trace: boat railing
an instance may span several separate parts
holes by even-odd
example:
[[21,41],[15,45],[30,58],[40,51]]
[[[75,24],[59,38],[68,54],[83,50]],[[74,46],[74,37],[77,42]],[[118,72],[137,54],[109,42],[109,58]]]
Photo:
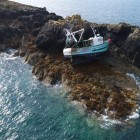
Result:
[[73,44],[67,44],[66,48],[79,48],[88,47],[92,45],[93,45],[93,44],[92,40],[82,40],[84,41],[76,42]]
[[84,47],[88,47],[92,45],[92,40],[85,40],[78,42],[76,47],[80,48]]

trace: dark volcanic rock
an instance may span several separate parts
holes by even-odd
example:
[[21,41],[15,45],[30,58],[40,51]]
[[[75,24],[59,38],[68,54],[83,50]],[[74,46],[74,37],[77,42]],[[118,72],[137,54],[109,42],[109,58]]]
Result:
[[2,47],[0,47],[0,48],[2,51],[6,49],[7,48],[15,48],[19,47],[20,43],[21,45],[21,41],[23,34],[24,33],[20,30],[9,27],[2,25],[0,25],[0,43]]
[[20,18],[19,16],[17,20],[21,22],[23,22],[21,23],[25,26],[32,26],[32,16],[20,16]]
[[33,29],[32,33],[31,34],[36,37],[38,36],[36,35],[38,35],[41,28],[40,27],[38,28]]
[[33,24],[33,28],[38,28],[44,25],[42,24],[44,23],[38,22],[34,22]]
[[15,11],[7,9],[1,8],[0,11],[0,18],[5,19],[14,19],[18,17],[18,13]]
[[49,52],[61,52],[63,49],[65,45],[65,37],[66,39],[65,33],[62,27],[61,26],[61,25],[54,21],[50,21],[44,25],[40,31],[37,37],[36,42],[37,47],[41,49],[46,50]]
[[107,34],[108,32],[110,36],[113,41],[113,45],[111,46],[110,47],[111,53],[117,56],[122,57],[123,57],[128,61],[138,67],[140,67],[140,60],[139,62],[140,56],[140,28],[135,26],[132,26],[128,24],[124,23],[119,23],[121,24],[112,25],[108,25],[107,28]]
[[39,28],[43,26],[44,26],[44,24],[50,20],[57,20],[62,19],[62,17],[57,15],[53,13],[49,13],[48,11],[45,11],[45,9],[41,10],[42,9],[39,9],[35,10],[27,10],[23,11],[25,10],[18,11],[18,16],[16,20],[12,25],[12,27],[19,28],[25,31],[26,32],[31,32],[31,30],[36,30],[34,29]]
[[107,25],[109,24],[96,24],[95,23],[94,28],[96,31],[96,32],[100,34],[101,36],[106,37],[108,32]]
[[6,40],[13,38],[12,37],[20,35],[21,37],[23,33],[21,30],[20,30],[9,27],[2,25],[0,25],[0,43],[3,43],[5,39]]
[[110,37],[112,39],[113,43],[119,47],[123,44],[124,44],[126,39],[129,35],[129,34],[133,32],[133,28],[131,27],[134,27],[130,25],[125,23],[121,23],[117,24],[95,24],[94,27],[100,35],[106,38]]
[[94,36],[94,34],[92,28],[91,29],[90,24],[86,24],[84,28],[83,36],[82,36],[84,40],[90,39],[89,38]]
[[39,13],[35,15],[21,16],[19,16],[17,20],[18,22],[22,23],[22,25],[30,30],[31,29],[38,28],[44,25],[45,23],[45,19],[43,15]]
[[51,13],[46,17],[50,19],[48,20],[55,20],[56,21],[60,19],[64,19],[62,17],[55,14],[55,13]]
[[138,28],[136,28],[133,33],[130,34],[127,39],[125,45],[125,52],[130,62],[131,62],[138,67],[140,67],[140,29]]
[[19,16],[23,16],[36,15],[38,14],[42,16],[46,16],[49,15],[49,12],[45,10],[47,9],[41,8],[40,8],[29,10],[24,9],[26,10],[14,10],[5,8],[1,8],[0,11],[0,18],[5,19],[15,19],[19,17]]
[[114,25],[109,25],[107,26],[108,32],[109,34],[110,32],[110,36],[113,41],[119,45],[123,45],[122,44],[128,36],[131,32],[132,34],[132,30],[130,25],[125,23],[122,23]]
[[124,58],[135,65],[135,66],[140,67],[139,57],[140,55],[140,42],[140,32],[138,27],[134,26],[125,23],[121,23],[119,24],[103,24],[95,25],[95,27],[104,38],[111,38],[113,42],[112,41],[112,45],[110,45],[110,52],[114,55],[118,57],[122,57]]

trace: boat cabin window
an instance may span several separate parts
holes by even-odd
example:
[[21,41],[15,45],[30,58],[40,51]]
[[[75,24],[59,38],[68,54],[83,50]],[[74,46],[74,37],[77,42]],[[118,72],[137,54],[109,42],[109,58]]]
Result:
[[99,37],[98,42],[102,42],[102,39],[100,38]]
[[78,45],[79,48],[87,47],[91,46],[92,42],[92,40],[86,40],[79,42]]
[[69,34],[68,38],[72,38],[71,34],[70,36]]

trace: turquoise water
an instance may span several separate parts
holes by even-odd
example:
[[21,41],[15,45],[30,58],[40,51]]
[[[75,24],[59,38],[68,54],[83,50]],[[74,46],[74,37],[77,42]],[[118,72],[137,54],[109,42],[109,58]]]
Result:
[[77,14],[81,14],[84,19],[98,23],[111,23],[128,22],[128,23],[140,26],[140,0],[78,0],[80,1],[76,0],[12,0],[22,3],[36,6],[45,7],[51,12],[54,12],[65,17],[69,15]]
[[16,57],[14,58],[9,55],[10,52],[7,53],[1,53],[0,56],[0,140],[139,140],[140,138],[139,132],[140,128],[140,119],[136,119],[133,123],[132,126],[130,125],[124,127],[120,125],[112,126],[107,128],[103,128],[100,123],[95,120],[97,119],[91,119],[85,115],[82,111],[78,111],[72,104],[67,101],[65,93],[60,85],[53,87],[48,87],[43,84],[34,78],[31,73],[31,67],[23,62],[21,58]]
[[[84,114],[80,108],[80,111],[67,101],[65,94],[60,84],[54,87],[48,87],[43,84],[34,78],[31,73],[31,67],[24,63],[22,59],[17,57],[15,58],[11,57],[11,51],[6,53],[1,53],[0,56],[0,140],[140,140],[140,119],[136,119],[132,121],[132,123],[127,126],[117,125],[110,126],[110,124],[103,123],[103,124],[95,119],[91,119]],[[82,1],[69,0],[65,1],[61,0],[39,0],[16,0],[23,3],[30,4],[43,7],[46,6],[49,11],[55,12],[60,15],[65,16],[77,13],[81,14],[84,18],[88,20],[93,21],[100,23],[106,22],[111,23],[116,23],[124,21],[133,24],[140,25],[140,19],[139,21],[140,13],[140,1],[136,0],[135,1],[129,0],[110,0],[106,1],[100,0],[91,0],[80,0]],[[140,81],[137,77],[138,82]]]

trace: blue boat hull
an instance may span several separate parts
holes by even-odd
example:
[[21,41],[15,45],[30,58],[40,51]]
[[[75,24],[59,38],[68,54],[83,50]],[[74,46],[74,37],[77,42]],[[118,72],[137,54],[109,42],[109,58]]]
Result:
[[72,48],[71,54],[66,55],[65,53],[65,57],[67,58],[82,57],[97,57],[105,53],[108,49],[109,43],[107,42],[104,43],[100,45],[94,46],[85,47],[81,48]]

